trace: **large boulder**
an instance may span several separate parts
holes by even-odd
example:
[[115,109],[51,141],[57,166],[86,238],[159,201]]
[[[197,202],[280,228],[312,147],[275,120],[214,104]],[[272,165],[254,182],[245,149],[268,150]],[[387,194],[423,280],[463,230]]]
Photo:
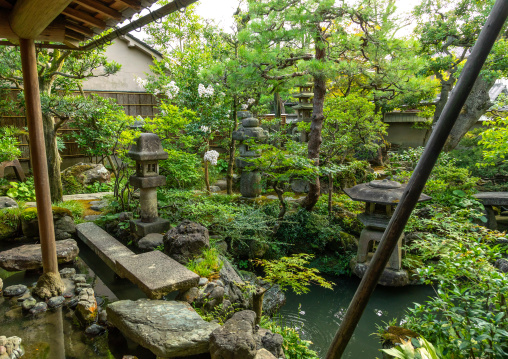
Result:
[[285,358],[282,348],[283,338],[280,334],[275,334],[268,330],[264,329],[257,329],[255,323],[256,315],[253,311],[245,310],[234,314],[223,326],[213,331],[210,337],[210,353],[212,359],[255,359],[260,349],[265,349],[277,358]]
[[210,334],[219,327],[219,324],[204,321],[188,303],[171,301],[155,300],[140,300],[136,301],[124,300],[107,305],[107,319],[128,338],[151,351],[160,358],[166,358],[196,355],[208,352]]
[[207,228],[197,223],[188,220],[184,220],[176,227],[171,229],[165,234],[163,239],[164,245],[164,251],[166,254],[182,264],[186,264],[190,260],[199,257],[202,253],[203,249],[209,248],[209,233]]
[[[1,252],[0,253],[0,267],[8,271],[36,270],[42,268],[41,244],[31,244],[29,245],[25,245]],[[77,256],[79,252],[79,249],[76,242],[72,239],[66,239],[68,240],[57,241],[56,244],[58,264],[59,264],[72,262]]]
[[64,170],[61,174],[62,180],[62,184],[66,192],[71,193],[79,193],[83,188],[96,182],[104,183],[110,181],[111,176],[108,170],[101,164],[83,163],[79,163]]

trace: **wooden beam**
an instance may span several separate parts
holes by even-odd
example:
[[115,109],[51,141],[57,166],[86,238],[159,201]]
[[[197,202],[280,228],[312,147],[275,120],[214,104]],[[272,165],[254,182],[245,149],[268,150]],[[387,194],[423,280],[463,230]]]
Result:
[[68,29],[66,29],[65,34],[65,38],[70,38],[74,39],[78,41],[84,41],[86,40],[86,36],[78,32]]
[[[63,42],[65,35],[65,28],[63,22],[59,20],[55,20],[43,31],[33,39],[40,41]],[[17,42],[19,38],[17,34],[13,31],[9,23],[10,13],[8,10],[2,9],[0,7],[0,38],[5,38]]]
[[5,0],[0,0],[0,7],[10,9],[12,9],[13,5],[7,1]]
[[37,66],[37,58],[34,41],[30,39],[20,39],[21,58],[23,75],[25,104],[29,133],[29,144],[32,161],[35,188],[40,240],[41,241],[42,261],[44,273],[52,272],[58,274],[58,267],[52,210],[49,181],[44,138]]
[[73,38],[66,36],[63,42],[64,42],[64,44],[73,49],[78,49],[79,47],[79,41]]
[[122,3],[126,5],[135,10],[140,10],[141,8],[141,2],[136,0],[117,0],[117,1]]
[[94,27],[99,27],[97,28],[105,29],[106,28],[106,24],[105,22],[90,15],[84,12],[73,9],[69,7],[68,7],[62,11],[62,15],[63,14],[71,18],[85,23]]
[[74,0],[74,3],[78,4],[86,8],[91,10],[102,14],[106,16],[114,19],[119,21],[122,19],[122,15],[120,12],[113,9],[105,5],[104,4],[94,0]]
[[19,38],[30,39],[36,39],[65,8],[70,4],[72,0],[53,0],[49,1],[45,0],[18,0],[15,4],[10,15],[10,26],[12,30]]
[[95,36],[95,33],[87,27],[83,26],[67,21],[66,23],[65,21],[65,27],[69,29],[73,30],[84,35],[88,37],[92,37]]

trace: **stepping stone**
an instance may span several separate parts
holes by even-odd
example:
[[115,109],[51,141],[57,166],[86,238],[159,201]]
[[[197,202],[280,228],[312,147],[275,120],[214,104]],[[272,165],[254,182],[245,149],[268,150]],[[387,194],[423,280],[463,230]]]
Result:
[[76,225],[78,237],[94,251],[111,269],[121,276],[117,269],[116,263],[119,258],[134,256],[135,254],[121,243],[98,226],[91,222]]
[[137,244],[138,248],[148,250],[153,250],[158,247],[163,245],[163,235],[158,233],[150,233],[144,237],[139,240]]
[[6,297],[16,297],[21,296],[27,291],[27,287],[24,285],[18,284],[20,285],[14,285],[6,287],[3,291],[3,295]]
[[120,274],[134,283],[151,299],[159,299],[163,296],[171,292],[178,290],[184,290],[198,285],[200,277],[176,261],[159,251],[153,251],[135,256],[118,258],[117,265]]
[[[33,270],[42,268],[42,263],[41,244],[31,244],[29,245],[25,245],[5,251],[0,252],[0,267],[8,271],[12,271]],[[72,262],[79,255],[79,249],[76,242],[72,239],[56,241],[57,258],[59,264]]]
[[171,301],[153,300],[140,300],[136,301],[124,300],[109,304],[106,310],[108,320],[128,338],[151,351],[159,358],[185,357],[209,352],[209,339],[211,332],[221,325],[204,321],[188,303]]
[[126,247],[98,226],[91,222],[77,224],[77,232],[78,236],[85,243],[118,275],[123,278],[127,278],[139,287],[149,298],[158,299],[164,295],[176,290],[185,289],[196,286],[199,282],[199,276],[186,268],[160,251],[154,251],[138,255],[136,255]]

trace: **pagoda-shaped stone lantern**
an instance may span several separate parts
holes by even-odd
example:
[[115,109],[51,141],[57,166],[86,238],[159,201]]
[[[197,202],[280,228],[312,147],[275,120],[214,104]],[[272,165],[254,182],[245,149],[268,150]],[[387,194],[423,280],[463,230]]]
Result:
[[247,160],[261,156],[255,151],[250,149],[248,144],[244,142],[249,139],[261,140],[267,137],[265,130],[259,126],[259,120],[253,117],[251,113],[247,111],[238,111],[238,117],[242,119],[242,124],[237,131],[234,131],[232,138],[237,141],[240,141],[239,150],[239,158],[236,159],[236,166],[242,170],[240,182],[240,191],[243,197],[252,198],[259,196],[261,193],[261,173],[256,170],[245,170],[246,167],[252,167],[252,164]]
[[[313,89],[313,83],[309,82],[297,86],[300,90],[299,92],[293,95],[293,97],[298,99],[299,103],[295,106],[293,106],[297,113],[297,122],[311,122],[312,118],[312,114],[313,106],[312,100],[314,96]],[[300,134],[300,142],[308,142],[308,135],[304,130]]]
[[131,220],[131,229],[141,237],[151,233],[161,233],[169,230],[169,221],[158,217],[157,198],[157,187],[166,184],[166,177],[159,175],[159,168],[158,161],[163,160],[168,158],[168,154],[163,150],[160,139],[156,134],[150,133],[142,133],[130,150],[127,156],[136,161],[136,174],[130,177],[130,184],[135,188],[140,188],[140,219],[135,220]]
[[[357,216],[359,220],[363,223],[365,227],[361,232],[359,241],[356,261],[352,261],[353,272],[362,278],[368,266],[372,255],[369,251],[370,242],[380,242],[393,213],[395,207],[399,202],[405,189],[406,185],[392,180],[385,179],[383,180],[375,180],[368,183],[365,183],[343,190],[352,200],[366,202],[365,211]],[[390,286],[401,286],[409,283],[408,275],[406,271],[401,269],[401,258],[402,236],[401,236],[395,249],[390,258],[386,268],[380,280],[379,284]],[[422,194],[419,198],[419,202],[430,200],[429,196]]]

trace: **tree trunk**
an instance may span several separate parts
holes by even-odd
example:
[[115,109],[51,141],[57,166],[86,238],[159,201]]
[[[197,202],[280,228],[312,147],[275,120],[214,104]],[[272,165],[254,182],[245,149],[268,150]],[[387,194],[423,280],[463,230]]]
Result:
[[440,116],[442,111],[448,100],[449,95],[455,82],[456,78],[452,76],[451,75],[447,81],[445,81],[441,76],[440,80],[441,82],[441,87],[440,98],[438,102],[436,104],[433,121],[433,125],[437,122]]
[[57,146],[57,137],[54,128],[54,118],[47,114],[43,114],[43,123],[44,135],[46,150],[46,157],[48,169],[51,200],[53,202],[61,202],[63,199],[63,193],[60,169],[60,165],[61,161]]
[[253,295],[253,310],[256,314],[256,319],[255,324],[259,325],[261,318],[262,314],[263,302],[263,297],[267,290],[265,288],[259,287]]
[[[314,164],[318,167],[319,163],[320,146],[322,142],[321,134],[324,117],[323,112],[324,102],[326,91],[326,78],[322,75],[316,76],[315,74],[314,81],[313,113],[308,145],[308,158],[314,160]],[[318,175],[313,182],[311,180],[308,194],[302,204],[305,209],[309,211],[313,209],[319,198],[320,192],[320,181]],[[325,46],[321,37],[318,35],[315,40],[315,58],[319,61],[324,61],[326,54]]]
[[484,115],[492,105],[490,99],[489,92],[496,81],[487,81],[481,74],[477,79],[453,128],[445,144],[444,149],[446,151],[450,151],[455,148],[466,133],[475,125],[482,115]]
[[209,163],[208,161],[205,161],[204,166],[204,173],[206,189],[208,194],[210,194],[210,188],[209,177],[209,173],[208,169]]
[[329,173],[328,178],[329,182],[329,186],[328,191],[329,189],[328,198],[328,210],[330,218],[332,217],[332,210],[333,192],[333,174],[331,173]]
[[[230,195],[232,194],[233,183],[234,167],[235,156],[236,144],[235,140],[231,139],[229,150],[229,157],[227,173],[226,177],[227,187],[227,194]],[[232,132],[238,129],[237,113],[237,109],[238,101],[236,94],[233,98],[233,104],[232,115],[234,124],[233,125],[233,130]]]
[[282,101],[282,100],[278,91],[274,91],[274,110],[275,118],[280,118],[281,116],[284,112],[284,107]]

